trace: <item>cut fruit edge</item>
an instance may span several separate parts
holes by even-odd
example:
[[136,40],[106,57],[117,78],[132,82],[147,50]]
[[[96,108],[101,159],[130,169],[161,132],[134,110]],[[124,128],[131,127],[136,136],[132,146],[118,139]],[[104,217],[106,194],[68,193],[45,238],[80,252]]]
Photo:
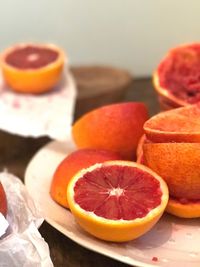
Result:
[[199,218],[200,216],[200,201],[195,203],[196,202],[191,202],[187,204],[183,204],[174,199],[169,197],[169,200],[165,211],[170,214],[174,215],[181,218]]
[[166,99],[171,101],[171,106],[172,104],[173,108],[184,107],[182,106],[190,105],[190,104],[182,100],[171,93],[168,89],[161,86],[160,83],[159,76],[157,71],[156,70],[153,74],[153,83],[154,87],[158,94],[159,95]]
[[[196,112],[195,108],[199,110],[199,118],[200,116],[200,103],[195,104],[186,106],[161,112],[153,116],[148,120],[144,124],[143,128],[147,138],[149,141],[158,143],[169,142],[175,142],[199,143],[200,141],[200,122],[196,117],[192,119],[192,115]],[[159,130],[160,121],[165,122],[163,126],[169,125],[175,121],[175,117],[179,126],[176,126],[177,129],[170,130],[171,126],[167,128],[161,128],[161,126]],[[185,122],[190,123],[189,126],[184,126]],[[180,122],[184,122],[183,124],[180,129]],[[191,131],[194,127],[198,129]],[[194,113],[191,112],[194,108]],[[171,121],[169,123],[168,117]]]
[[[43,72],[43,71],[46,72],[47,71],[55,68],[55,65],[59,65],[66,64],[67,66],[67,62],[68,60],[64,51],[59,47],[55,45],[50,43],[46,44],[34,43],[21,43],[14,45],[4,50],[0,57],[0,64],[2,68],[5,68],[12,71],[27,73],[33,73],[38,71]],[[36,47],[47,48],[56,51],[58,54],[58,58],[54,61],[42,67],[40,67],[36,69],[20,69],[13,66],[7,63],[5,59],[7,56],[7,55],[16,50],[19,48],[22,48],[27,46],[31,46]]]
[[[81,216],[87,220],[89,216],[91,220],[99,224],[117,226],[120,224],[124,225],[124,227],[129,224],[137,226],[141,226],[141,223],[146,223],[150,222],[153,218],[157,216],[164,211],[167,205],[169,196],[168,188],[166,182],[158,175],[150,169],[147,167],[141,164],[135,163],[137,162],[123,161],[117,160],[115,161],[109,161],[102,163],[97,163],[86,169],[84,169],[79,172],[73,177],[68,186],[67,195],[68,200],[70,208],[71,210],[71,206],[70,203],[74,203],[75,204],[76,212],[77,212],[82,215]],[[101,167],[103,166],[128,166],[137,168],[146,172],[154,177],[160,184],[160,188],[162,193],[160,206],[159,205],[151,210],[145,217],[133,219],[134,220],[119,220],[107,219],[96,215],[92,212],[86,211],[79,206],[79,205],[74,202],[74,193],[73,189],[76,183],[83,175],[96,169]]]

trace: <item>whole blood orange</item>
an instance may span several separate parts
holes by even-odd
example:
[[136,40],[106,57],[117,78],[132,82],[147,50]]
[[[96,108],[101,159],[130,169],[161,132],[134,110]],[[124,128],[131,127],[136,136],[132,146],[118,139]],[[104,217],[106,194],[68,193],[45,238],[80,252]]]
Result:
[[200,78],[199,74],[200,64],[200,43],[194,43],[192,44],[187,44],[176,47],[170,50],[164,58],[160,63],[155,72],[153,76],[154,86],[159,96],[159,99],[162,107],[172,108],[177,107],[183,106],[199,102],[200,98]]
[[70,208],[78,223],[85,231],[98,238],[109,241],[120,242],[128,241],[136,238],[142,235],[152,228],[162,215],[168,202],[168,189],[166,184],[163,179],[145,166],[133,162],[125,161],[107,161],[107,162],[94,165],[77,173],[69,183],[67,193],[68,201]]
[[144,126],[144,130],[148,140],[155,142],[189,142],[196,143],[194,142],[200,143],[200,104],[195,104],[179,108],[159,113],[159,114],[155,115],[145,122]]
[[144,122],[148,119],[148,112],[146,107],[143,103],[135,102],[129,102],[125,103],[120,103],[108,105],[95,109],[87,113],[80,118],[75,122],[73,126],[72,131],[73,138],[76,144],[80,148],[87,148],[105,149],[120,153],[124,159],[134,159],[136,155],[136,150],[138,142],[143,133],[143,126]]
[[59,48],[54,45],[48,44],[19,44],[7,49],[2,53],[1,60],[1,64],[3,76],[6,82],[10,87],[12,89],[18,92],[25,93],[35,93],[33,94],[42,93],[51,90],[60,80],[64,64],[65,57],[63,51]]
[[67,199],[66,195],[67,187],[69,182],[76,173],[82,169],[86,168],[96,163],[99,163],[110,160],[118,160],[122,157],[118,154],[110,151],[93,149],[80,149],[73,152],[64,158],[55,170],[51,184],[50,193],[51,197],[58,203],[63,206],[67,208],[69,208]]
[[1,183],[0,184],[0,213],[2,213],[5,217],[7,213],[7,201],[5,192],[3,187]]

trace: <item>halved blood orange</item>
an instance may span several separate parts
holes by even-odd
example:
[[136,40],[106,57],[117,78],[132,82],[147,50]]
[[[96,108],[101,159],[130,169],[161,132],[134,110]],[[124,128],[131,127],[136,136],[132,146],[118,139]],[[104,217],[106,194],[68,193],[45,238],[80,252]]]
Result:
[[7,213],[7,200],[5,192],[2,184],[0,182],[0,213],[2,213],[5,217]]
[[181,199],[177,199],[170,197],[166,208],[166,212],[167,212],[178,217],[185,218],[199,218],[200,216],[200,200],[193,200]]
[[160,218],[164,211],[168,201],[168,189],[166,184],[162,178],[145,166],[133,162],[125,161],[107,161],[107,162],[94,165],[77,173],[70,182],[68,186],[67,194],[69,206],[79,225],[87,232],[96,237],[107,241],[122,242],[132,240],[142,235],[151,229]]
[[195,104],[163,112],[160,113],[152,117],[144,123],[144,130],[147,137],[150,141],[155,142],[189,142],[196,143],[200,142],[200,104]]
[[89,149],[79,149],[71,153],[62,160],[56,169],[54,173],[53,178],[51,183],[50,192],[51,197],[59,204],[67,208],[69,208],[66,195],[67,187],[70,180],[77,172],[84,168],[86,168],[96,163],[99,163],[110,160],[118,160],[122,159],[120,155],[114,152],[106,150],[91,149],[87,148]]
[[161,105],[166,103],[168,103],[168,107],[171,106],[171,108],[184,106],[190,104],[199,102],[200,98],[200,78],[199,74],[200,64],[200,43],[193,43],[181,45],[170,50],[161,62],[154,73],[153,77],[153,81],[155,89],[160,97],[160,101]]
[[19,44],[5,50],[1,56],[1,63],[2,71],[4,79],[10,88],[18,92],[25,93],[32,93],[36,94],[45,92],[51,90],[60,80],[64,64],[65,58],[64,52],[58,47],[52,44]]

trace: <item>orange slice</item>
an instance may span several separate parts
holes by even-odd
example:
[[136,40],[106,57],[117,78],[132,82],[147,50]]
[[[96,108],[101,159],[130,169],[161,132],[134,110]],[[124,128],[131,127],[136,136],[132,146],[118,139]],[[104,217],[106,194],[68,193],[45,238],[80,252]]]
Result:
[[65,56],[63,51],[59,48],[54,45],[48,44],[19,44],[5,50],[2,54],[1,59],[1,66],[4,79],[11,89],[18,92],[25,93],[35,93],[33,94],[43,93],[50,90],[54,88],[55,86],[60,80],[64,64]]
[[161,177],[146,167],[137,163],[126,161],[107,161],[107,162],[94,165],[77,173],[69,183],[67,192],[68,202],[71,210],[76,220],[83,229],[95,237],[108,241],[122,242],[134,239],[142,235],[151,229],[160,218],[164,211],[168,201],[168,189],[166,184]]
[[196,143],[200,142],[200,105],[197,104],[193,105],[189,105],[185,107],[175,109],[163,112],[160,113],[154,116],[144,123],[144,130],[147,137],[150,141],[155,142],[191,142]]

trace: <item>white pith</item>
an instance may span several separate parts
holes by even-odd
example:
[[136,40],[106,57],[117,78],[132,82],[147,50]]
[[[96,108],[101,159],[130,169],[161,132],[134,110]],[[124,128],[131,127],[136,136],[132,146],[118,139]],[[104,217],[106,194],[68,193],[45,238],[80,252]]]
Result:
[[40,56],[36,53],[33,53],[27,56],[27,60],[30,62],[37,61],[38,60]]
[[114,188],[109,191],[109,196],[119,196],[123,194],[124,190],[118,187],[119,188]]

